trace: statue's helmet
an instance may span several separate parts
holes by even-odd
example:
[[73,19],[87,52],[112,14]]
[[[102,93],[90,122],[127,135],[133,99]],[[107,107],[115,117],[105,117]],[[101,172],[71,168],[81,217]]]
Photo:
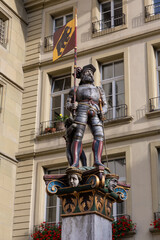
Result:
[[80,84],[91,83],[95,82],[94,81],[94,78],[93,77],[96,70],[96,68],[91,64],[87,64],[89,65],[86,65],[82,68],[81,73],[81,80]]

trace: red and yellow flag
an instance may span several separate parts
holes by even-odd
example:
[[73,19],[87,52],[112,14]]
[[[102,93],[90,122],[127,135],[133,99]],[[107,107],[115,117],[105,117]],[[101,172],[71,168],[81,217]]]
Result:
[[54,37],[54,44],[53,57],[53,61],[57,60],[58,59],[65,54],[72,50],[75,46],[75,19],[73,19],[64,26],[55,32]]

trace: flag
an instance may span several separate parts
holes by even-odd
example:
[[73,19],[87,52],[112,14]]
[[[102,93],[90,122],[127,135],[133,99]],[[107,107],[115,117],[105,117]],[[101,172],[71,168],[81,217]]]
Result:
[[75,19],[73,19],[64,26],[55,32],[54,37],[54,41],[53,58],[53,62],[58,59],[65,54],[72,50],[75,46]]

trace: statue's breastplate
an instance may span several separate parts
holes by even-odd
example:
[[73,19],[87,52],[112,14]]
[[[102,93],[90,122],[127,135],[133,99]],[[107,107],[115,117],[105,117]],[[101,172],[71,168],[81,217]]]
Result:
[[77,90],[76,96],[76,100],[77,102],[93,100],[93,101],[98,103],[99,102],[100,94],[98,88],[96,86],[89,84],[83,84],[85,85],[80,85]]

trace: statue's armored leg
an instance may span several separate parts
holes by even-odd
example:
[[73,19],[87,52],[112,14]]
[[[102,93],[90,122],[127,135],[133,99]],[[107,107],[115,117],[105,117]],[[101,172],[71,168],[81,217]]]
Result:
[[80,161],[81,159],[82,166],[87,166],[87,159],[84,151],[83,150],[82,148],[82,152],[80,156]]
[[104,139],[103,128],[102,123],[97,116],[93,117],[92,117],[90,121],[90,128],[94,137],[94,142],[93,140],[92,148],[94,155],[94,165],[97,166],[101,166],[106,167],[101,163],[101,159],[103,148],[103,137]]
[[71,148],[73,162],[72,167],[79,167],[79,162],[80,156],[82,152],[82,140],[85,129],[85,125],[83,125],[79,124],[77,127],[76,132],[75,132]]
[[101,166],[106,167],[101,163],[101,159],[103,148],[103,141],[101,140],[94,140],[92,145],[92,149],[94,154],[94,165],[97,166]]
[[72,154],[73,162],[72,167],[79,167],[79,160],[82,150],[82,142],[77,140],[74,140],[72,143],[72,148],[71,146]]

